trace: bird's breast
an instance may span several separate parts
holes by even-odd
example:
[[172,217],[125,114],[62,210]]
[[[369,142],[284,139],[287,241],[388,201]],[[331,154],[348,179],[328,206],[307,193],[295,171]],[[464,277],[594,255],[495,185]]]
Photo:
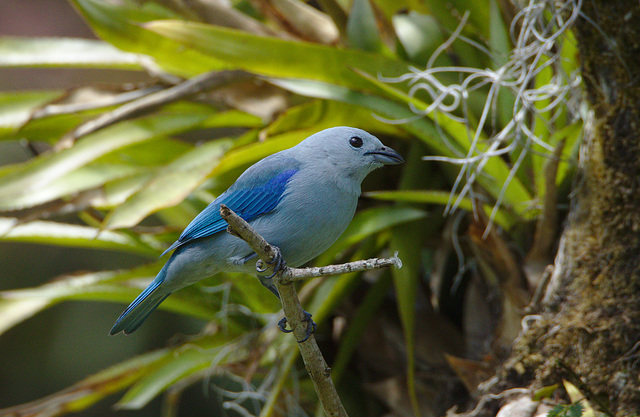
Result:
[[253,224],[257,231],[263,235],[267,241],[278,246],[281,250],[288,265],[294,267],[299,266],[318,256],[334,243],[344,231],[352,219],[357,205],[358,194],[334,185],[329,181],[303,181],[295,182],[297,175],[292,178],[287,191],[274,211],[255,220]]

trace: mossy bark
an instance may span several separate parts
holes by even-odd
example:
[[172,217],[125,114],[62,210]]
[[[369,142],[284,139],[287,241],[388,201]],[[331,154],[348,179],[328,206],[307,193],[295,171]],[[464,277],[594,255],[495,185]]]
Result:
[[567,227],[563,234],[553,276],[547,291],[541,318],[517,340],[511,358],[500,371],[501,389],[533,385],[539,387],[560,383],[564,379],[574,383],[590,400],[592,405],[617,416],[640,415],[640,6],[637,0],[585,0],[574,31],[578,44],[586,97],[590,110],[589,122],[585,126],[585,136],[580,158],[580,178],[575,191]]

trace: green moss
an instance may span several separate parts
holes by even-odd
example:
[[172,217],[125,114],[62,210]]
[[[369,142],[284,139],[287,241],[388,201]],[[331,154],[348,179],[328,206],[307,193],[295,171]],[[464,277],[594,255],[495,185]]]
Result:
[[564,234],[564,256],[556,268],[560,268],[561,286],[547,306],[543,318],[518,340],[511,359],[505,363],[501,376],[509,383],[502,386],[524,386],[527,379],[537,388],[576,378],[593,397],[592,403],[599,401],[617,416],[637,414],[640,407],[640,362],[634,348],[640,337],[640,8],[638,1],[619,1],[596,0],[583,3],[582,13],[588,18],[579,19],[576,29],[586,94],[595,119],[586,133],[581,162],[581,181],[577,187],[569,225]]

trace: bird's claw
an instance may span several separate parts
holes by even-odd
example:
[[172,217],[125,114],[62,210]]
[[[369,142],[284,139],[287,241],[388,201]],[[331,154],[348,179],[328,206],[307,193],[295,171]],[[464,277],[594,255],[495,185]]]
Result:
[[278,326],[280,330],[284,333],[290,333],[294,330],[292,329],[286,329],[286,326],[288,322],[285,316],[278,322]]
[[[303,310],[304,318],[300,321],[307,323],[306,329],[305,336],[302,340],[298,340],[297,343],[302,343],[308,340],[311,335],[315,332],[317,328],[317,324],[312,320],[312,314],[308,313],[309,312]],[[278,323],[279,329],[284,333],[291,333],[294,329],[286,329],[287,321],[286,317],[283,317]]]
[[279,271],[283,270],[286,266],[286,262],[283,257],[280,250],[277,246],[272,246],[275,252],[275,254],[271,262],[267,262],[268,266],[263,268],[257,265],[256,266],[257,272],[260,274],[266,272],[269,268],[270,265],[274,273],[270,275],[263,278],[270,279],[274,277]]

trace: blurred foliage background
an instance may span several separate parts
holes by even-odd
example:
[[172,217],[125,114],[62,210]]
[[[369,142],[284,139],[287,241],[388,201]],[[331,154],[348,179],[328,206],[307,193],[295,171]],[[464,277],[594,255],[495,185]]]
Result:
[[347,125],[366,129],[407,157],[404,166],[377,171],[365,181],[360,207],[349,229],[315,264],[320,265],[399,253],[404,268],[314,280],[300,288],[304,304],[320,326],[316,335],[350,415],[442,415],[453,406],[463,407],[508,351],[553,257],[573,175],[582,121],[574,41],[567,30],[575,11],[546,0],[519,6],[496,0],[415,1],[411,0],[279,0],[197,1],[72,0],[23,3],[5,0],[0,26],[0,145],[0,349],[4,354],[0,371],[0,407],[15,415],[111,414],[113,408],[162,415],[318,415],[316,396],[301,364],[295,340],[278,332],[274,324],[281,316],[278,301],[249,276],[221,275],[183,290],[169,298],[139,331],[127,338],[106,336],[114,320],[163,265],[158,257],[192,218],[252,163],[329,126]]

